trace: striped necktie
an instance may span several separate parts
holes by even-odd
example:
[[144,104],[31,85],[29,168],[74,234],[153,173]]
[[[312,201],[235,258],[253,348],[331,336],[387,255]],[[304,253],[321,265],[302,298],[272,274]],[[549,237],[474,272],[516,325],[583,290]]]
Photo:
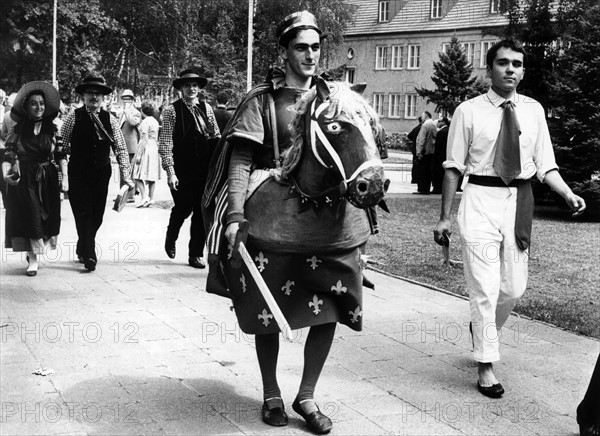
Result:
[[501,106],[504,110],[500,130],[495,144],[496,150],[493,163],[493,167],[498,175],[504,182],[507,185],[521,173],[520,150],[519,140],[520,130],[519,124],[515,114],[514,103],[507,99]]

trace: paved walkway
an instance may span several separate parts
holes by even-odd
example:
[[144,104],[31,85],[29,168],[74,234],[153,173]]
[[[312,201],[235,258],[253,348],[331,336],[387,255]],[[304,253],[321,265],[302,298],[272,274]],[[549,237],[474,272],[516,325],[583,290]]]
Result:
[[[286,428],[269,428],[260,421],[261,385],[252,338],[240,332],[228,300],[204,292],[205,272],[186,266],[185,234],[180,238],[178,258],[171,262],[162,251],[163,237],[169,211],[157,208],[137,209],[129,204],[121,214],[108,209],[98,239],[100,252],[98,270],[84,273],[82,265],[74,262],[75,226],[68,202],[64,202],[60,249],[47,254],[36,278],[25,277],[26,261],[22,255],[2,250],[0,312],[0,434],[234,434],[308,434],[304,422],[290,409],[302,372],[302,349],[307,330],[298,331],[297,342],[282,342],[279,367],[280,382],[291,421]],[[323,411],[334,419],[334,435],[392,434],[413,435],[576,435],[575,408],[586,389],[599,349],[599,342],[536,322],[512,316],[502,332],[502,362],[496,365],[497,374],[507,391],[501,400],[483,398],[475,389],[476,369],[471,357],[468,329],[468,304],[466,300],[370,271],[369,278],[376,283],[376,291],[364,289],[364,330],[359,333],[340,327],[316,394]],[[158,199],[169,199],[163,179],[157,190]],[[118,184],[113,183],[109,198],[113,198]],[[46,376],[33,374],[39,370],[48,372]]]

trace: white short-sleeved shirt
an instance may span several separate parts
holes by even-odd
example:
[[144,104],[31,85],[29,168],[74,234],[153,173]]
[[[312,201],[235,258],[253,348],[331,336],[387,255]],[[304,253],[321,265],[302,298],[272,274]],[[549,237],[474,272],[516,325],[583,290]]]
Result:
[[[496,149],[495,144],[500,128],[504,109],[500,106],[505,100],[490,88],[488,92],[460,104],[455,112],[449,129],[446,160],[443,164],[443,168],[454,168],[466,175],[498,176],[492,166]],[[546,172],[558,168],[556,163],[543,107],[534,99],[515,93],[512,99],[520,128],[520,161],[523,169],[517,178],[528,179],[536,175],[543,182]]]

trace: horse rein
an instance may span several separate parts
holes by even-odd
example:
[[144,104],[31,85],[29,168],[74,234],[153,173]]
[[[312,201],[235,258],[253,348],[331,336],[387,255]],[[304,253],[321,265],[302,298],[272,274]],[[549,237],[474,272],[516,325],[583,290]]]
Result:
[[316,98],[312,103],[311,107],[310,128],[310,134],[311,146],[313,154],[319,163],[324,167],[330,169],[334,167],[326,164],[321,157],[316,147],[316,137],[320,140],[326,150],[333,161],[338,171],[342,178],[342,183],[346,185],[351,182],[366,168],[372,166],[373,162],[380,163],[377,159],[371,159],[362,163],[349,178],[346,177],[346,173],[340,157],[327,138],[317,121],[323,110],[329,106],[331,102],[325,102],[316,109]]

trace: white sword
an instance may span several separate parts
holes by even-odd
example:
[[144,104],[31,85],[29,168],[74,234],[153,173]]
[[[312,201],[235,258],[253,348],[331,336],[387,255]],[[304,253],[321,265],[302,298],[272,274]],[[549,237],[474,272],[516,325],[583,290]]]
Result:
[[236,241],[237,250],[246,265],[267,305],[271,311],[275,320],[281,331],[285,340],[293,342],[294,338],[291,328],[269,289],[258,269],[246,248],[242,239],[245,239],[245,235],[247,235],[249,224],[247,220],[243,220],[240,224]]

